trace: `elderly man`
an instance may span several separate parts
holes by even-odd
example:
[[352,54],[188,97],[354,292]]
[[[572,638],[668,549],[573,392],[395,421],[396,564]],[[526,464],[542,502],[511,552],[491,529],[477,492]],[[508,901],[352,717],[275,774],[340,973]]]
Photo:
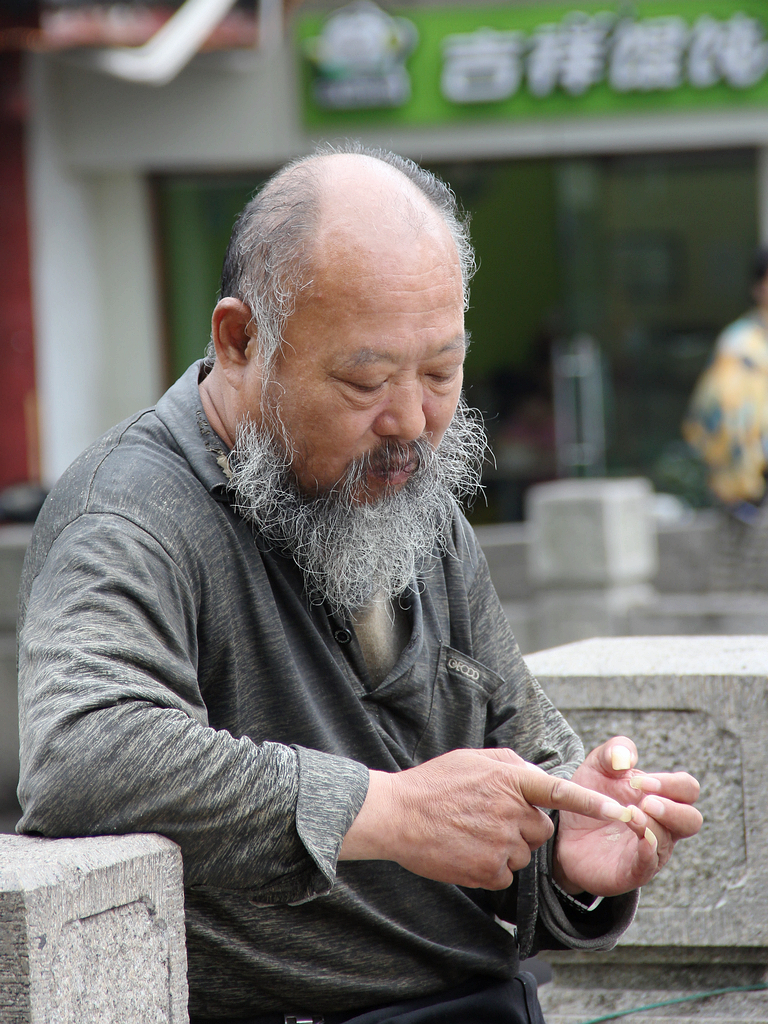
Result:
[[530,976],[518,973],[520,961],[541,946],[608,949],[632,919],[639,886],[655,875],[678,839],[698,831],[697,783],[687,774],[644,774],[631,739],[616,737],[584,758],[579,742],[528,673],[492,587],[485,562],[454,496],[476,487],[484,443],[478,423],[461,402],[465,302],[473,255],[449,190],[415,165],[390,154],[350,151],[316,155],[280,171],[245,209],[233,231],[212,326],[213,357],[192,367],[155,406],[112,430],[76,461],[52,493],[38,521],[22,584],[20,635],[23,830],[56,836],[142,831],[166,834],[181,845],[185,872],[191,1014],[194,1021],[396,1021],[514,1022],[541,1019]]

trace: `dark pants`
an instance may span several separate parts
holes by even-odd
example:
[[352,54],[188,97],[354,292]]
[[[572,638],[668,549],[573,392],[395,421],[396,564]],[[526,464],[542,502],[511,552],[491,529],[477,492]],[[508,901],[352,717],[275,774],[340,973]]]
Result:
[[[314,1014],[316,1021],[322,1019],[325,1024],[545,1024],[538,998],[536,981],[531,973],[522,972],[509,982],[472,981],[439,994],[386,1007],[370,1009],[355,1013]],[[273,1013],[254,1017],[236,1018],[190,1018],[190,1024],[284,1024],[284,1013]],[[311,1016],[311,1010],[302,1016]]]

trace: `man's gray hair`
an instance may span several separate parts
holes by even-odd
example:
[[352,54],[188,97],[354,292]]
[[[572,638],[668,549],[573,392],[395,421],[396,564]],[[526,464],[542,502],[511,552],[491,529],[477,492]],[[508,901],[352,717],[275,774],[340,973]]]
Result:
[[[294,311],[299,294],[312,283],[312,245],[318,225],[321,195],[321,162],[315,158],[335,154],[357,154],[380,160],[399,171],[414,184],[443,219],[455,244],[461,268],[465,307],[469,298],[469,284],[475,270],[475,258],[468,231],[468,217],[460,210],[453,192],[443,181],[411,160],[385,150],[368,148],[356,142],[349,142],[341,146],[323,145],[312,156],[295,159],[273,175],[243,209],[234,226],[224,260],[219,298],[235,297],[249,307],[267,374],[281,348],[285,323]],[[208,358],[215,357],[211,343]]]

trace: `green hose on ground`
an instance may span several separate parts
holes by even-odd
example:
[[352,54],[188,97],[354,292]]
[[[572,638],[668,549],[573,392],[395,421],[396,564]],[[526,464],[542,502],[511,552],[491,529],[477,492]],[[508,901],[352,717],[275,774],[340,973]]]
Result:
[[733,986],[706,991],[686,996],[654,1003],[625,1010],[613,1012],[590,1020],[581,1022],[581,1024],[601,1024],[606,1021],[614,1020],[630,1014],[647,1011],[663,1007],[729,993],[765,990],[768,989],[768,983],[764,982],[746,986]]

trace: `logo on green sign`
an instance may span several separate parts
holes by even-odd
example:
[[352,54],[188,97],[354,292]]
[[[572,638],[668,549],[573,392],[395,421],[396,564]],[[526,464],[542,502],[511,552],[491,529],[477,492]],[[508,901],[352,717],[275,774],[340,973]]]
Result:
[[306,41],[304,49],[306,57],[316,66],[317,74],[313,84],[314,97],[319,106],[329,109],[347,109],[397,107],[407,102],[411,94],[410,77],[405,67],[405,61],[417,44],[418,32],[410,20],[390,16],[370,0],[360,0],[336,11],[329,16],[320,35]]

